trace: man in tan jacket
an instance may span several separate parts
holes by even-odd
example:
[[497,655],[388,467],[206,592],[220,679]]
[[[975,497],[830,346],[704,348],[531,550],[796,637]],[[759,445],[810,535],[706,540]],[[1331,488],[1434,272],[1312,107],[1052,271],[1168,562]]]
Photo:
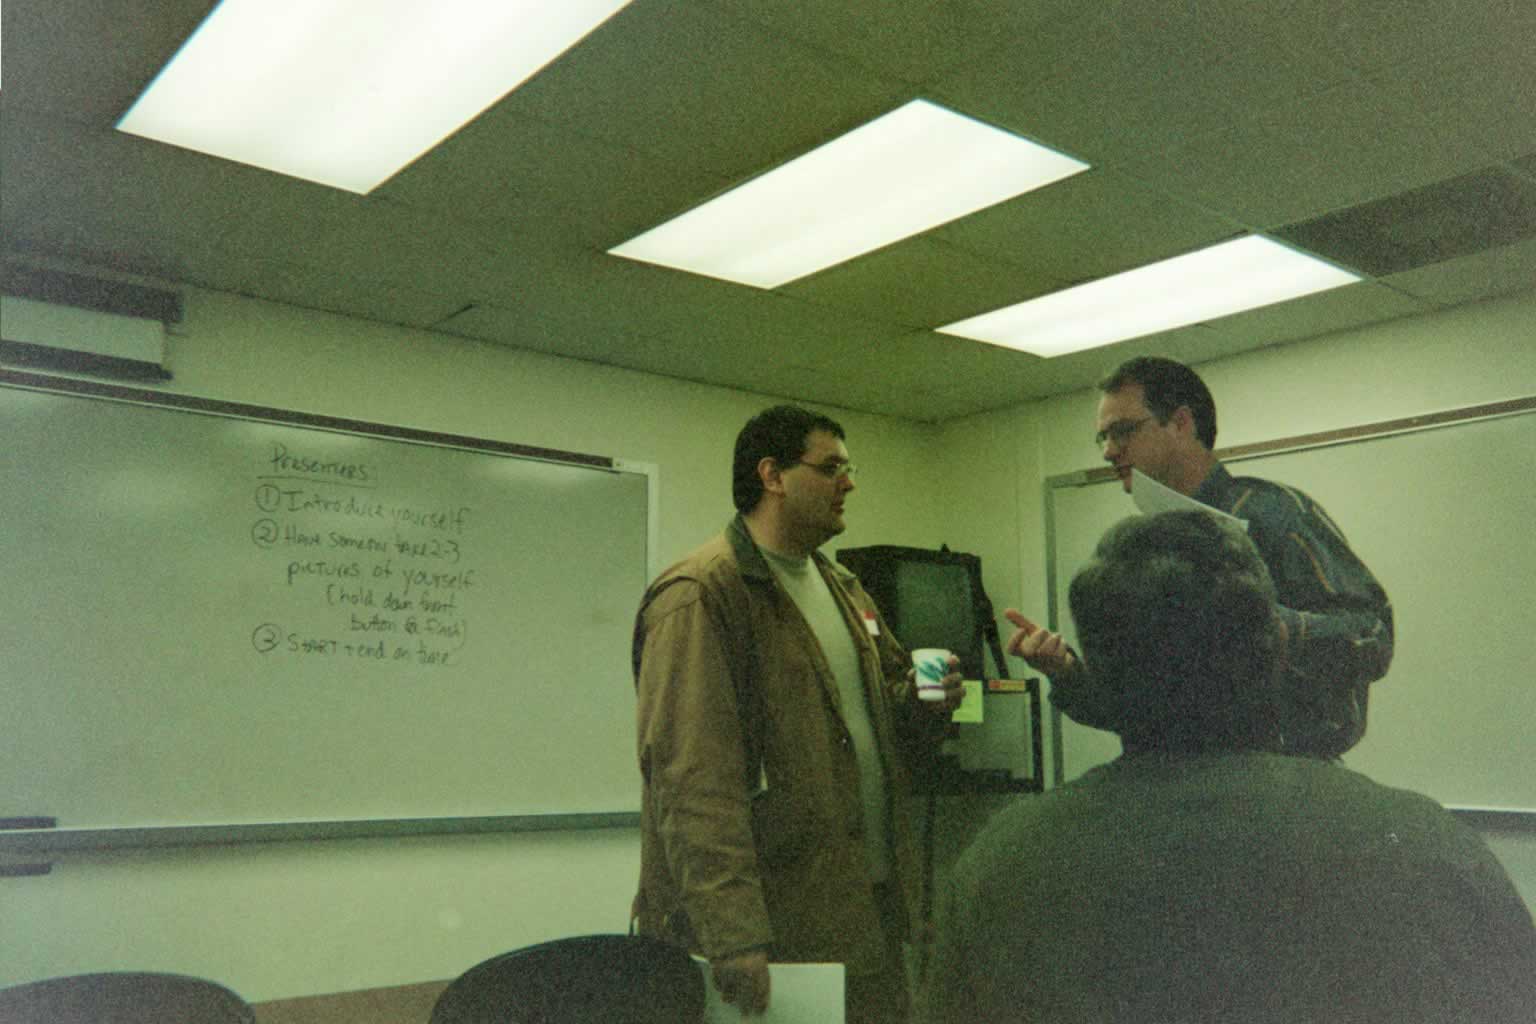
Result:
[[750,420],[736,440],[732,488],[738,515],[721,534],[663,573],[648,589],[637,617],[634,640],[639,761],[643,780],[641,878],[634,909],[639,931],[673,940],[708,959],[721,996],[750,1016],[769,1005],[768,961],[844,963],[847,973],[848,1022],[905,1022],[909,1002],[902,953],[920,876],[906,808],[911,766],[934,749],[963,693],[958,672],[946,676],[944,701],[917,701],[908,657],[855,577],[816,550],[844,529],[845,502],[856,485],[840,425],[798,406],[775,406]]

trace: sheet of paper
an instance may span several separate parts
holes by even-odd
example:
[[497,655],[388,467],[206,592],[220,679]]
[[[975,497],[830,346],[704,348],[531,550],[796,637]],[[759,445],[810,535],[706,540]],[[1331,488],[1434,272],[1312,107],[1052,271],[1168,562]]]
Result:
[[957,723],[980,724],[984,722],[983,712],[984,708],[984,683],[980,680],[968,680],[963,680],[964,696],[961,705],[952,713],[952,721]]
[[[844,1024],[844,966],[840,964],[770,964],[770,1006],[764,1015],[747,1018],[750,1024]],[[700,966],[705,978],[706,1002],[705,1024],[742,1024],[743,1019],[738,1009],[724,1002],[710,979],[708,965],[701,962]]]
[[1173,510],[1198,509],[1238,525],[1246,532],[1248,526],[1247,521],[1197,501],[1161,484],[1138,470],[1133,469],[1131,495],[1136,506],[1144,514],[1149,515]]

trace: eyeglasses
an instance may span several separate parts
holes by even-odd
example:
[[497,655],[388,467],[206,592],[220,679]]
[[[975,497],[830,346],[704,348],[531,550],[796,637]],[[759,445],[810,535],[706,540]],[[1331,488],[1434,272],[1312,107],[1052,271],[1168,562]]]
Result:
[[1123,420],[1112,423],[1104,429],[1097,432],[1095,436],[1095,444],[1103,449],[1110,440],[1118,447],[1123,446],[1145,424],[1156,418],[1152,414],[1137,420]]
[[851,463],[845,462],[837,462],[815,463],[799,460],[798,464],[812,469],[821,475],[830,479],[850,479],[854,477],[857,471],[856,467]]

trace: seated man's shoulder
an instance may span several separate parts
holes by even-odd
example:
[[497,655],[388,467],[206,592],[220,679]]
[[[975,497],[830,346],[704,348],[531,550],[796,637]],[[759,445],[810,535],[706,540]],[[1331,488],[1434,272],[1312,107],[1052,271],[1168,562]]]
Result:
[[1420,792],[1384,783],[1339,762],[1291,755],[1265,754],[1256,771],[1263,776],[1262,796],[1272,807],[1277,823],[1296,817],[1305,831],[1313,831],[1319,822],[1325,822],[1336,841],[1373,835],[1416,835],[1426,842],[1479,845],[1477,835],[1439,802]]
[[1242,816],[1260,807],[1280,821],[1295,814],[1313,823],[1326,813],[1336,813],[1345,819],[1374,811],[1387,815],[1404,815],[1427,821],[1455,822],[1454,817],[1432,798],[1414,791],[1383,784],[1336,761],[1269,752],[1226,752],[1201,755],[1130,755],[1096,768],[1054,791],[1062,799],[1058,808],[1042,803],[1042,810],[1084,817],[1095,808],[1137,807],[1151,813],[1161,813],[1161,805],[1184,809],[1197,805],[1218,816],[1229,811]]
[[1028,799],[1013,801],[992,815],[972,844],[976,850],[992,847],[991,855],[1028,861],[1038,855],[1030,848],[1043,842],[1052,842],[1054,836],[1080,830],[1108,811],[1121,797],[1120,771],[1117,762],[1091,768],[1082,775]]

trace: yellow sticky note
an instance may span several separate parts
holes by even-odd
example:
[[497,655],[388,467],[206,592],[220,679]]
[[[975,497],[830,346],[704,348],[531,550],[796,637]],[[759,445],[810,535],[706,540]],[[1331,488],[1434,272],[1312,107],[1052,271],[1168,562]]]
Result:
[[961,705],[953,712],[952,721],[959,723],[978,724],[983,723],[984,693],[983,681],[966,679],[963,683],[965,693]]

